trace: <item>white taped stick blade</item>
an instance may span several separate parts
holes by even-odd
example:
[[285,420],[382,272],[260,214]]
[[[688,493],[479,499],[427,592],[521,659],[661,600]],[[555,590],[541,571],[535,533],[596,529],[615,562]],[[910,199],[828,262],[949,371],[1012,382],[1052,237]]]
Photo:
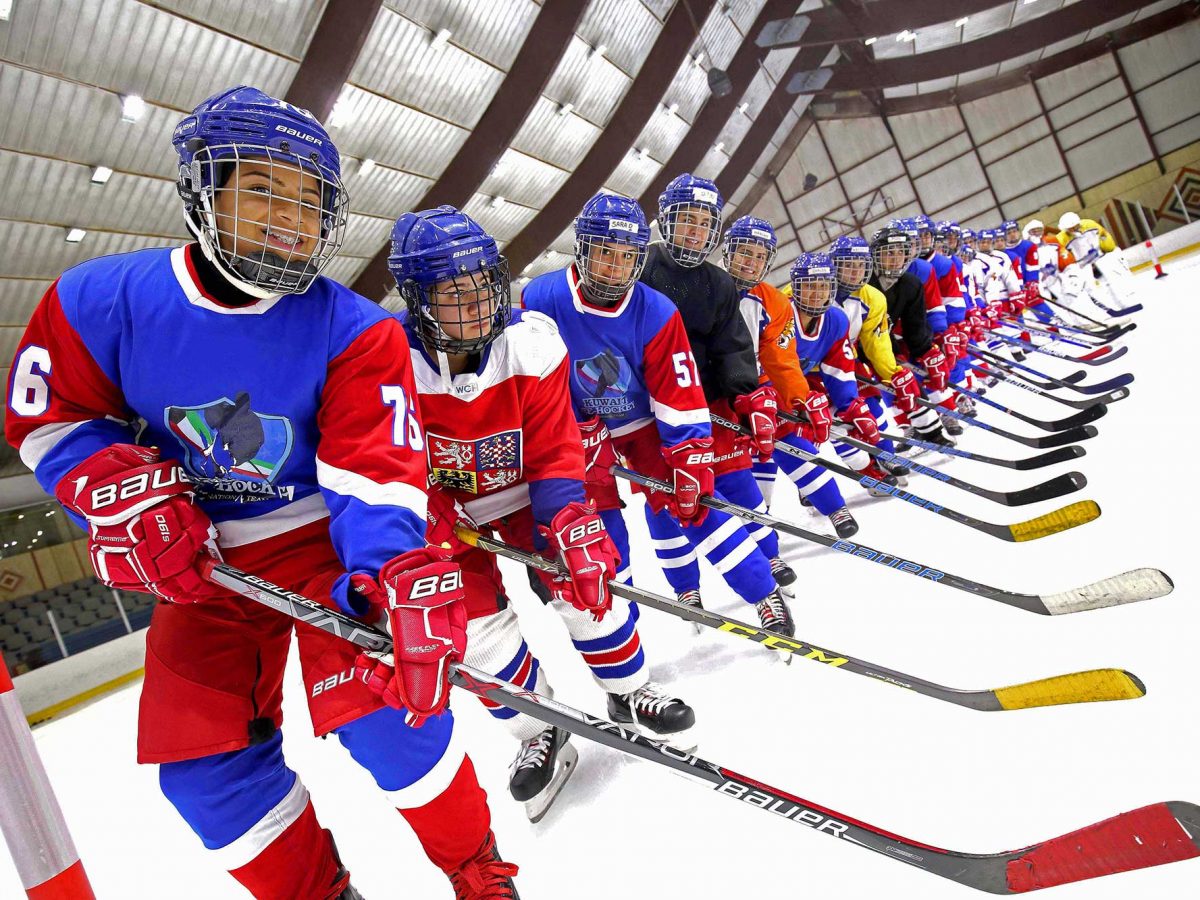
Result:
[[1174,586],[1172,580],[1160,570],[1149,568],[1141,568],[1120,574],[1077,589],[1046,595],[1040,598],[1051,615],[1066,614],[1143,601],[1163,596],[1170,593]]

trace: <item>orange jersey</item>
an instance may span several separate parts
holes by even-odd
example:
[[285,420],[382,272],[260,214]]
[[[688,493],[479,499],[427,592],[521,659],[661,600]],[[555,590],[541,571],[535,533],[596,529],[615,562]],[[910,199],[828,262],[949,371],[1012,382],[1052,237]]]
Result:
[[795,344],[795,317],[791,303],[785,295],[773,286],[762,281],[748,292],[761,302],[768,319],[763,328],[759,342],[759,361],[762,372],[761,381],[770,381],[779,394],[779,409],[789,412],[808,396],[809,388],[800,366]]

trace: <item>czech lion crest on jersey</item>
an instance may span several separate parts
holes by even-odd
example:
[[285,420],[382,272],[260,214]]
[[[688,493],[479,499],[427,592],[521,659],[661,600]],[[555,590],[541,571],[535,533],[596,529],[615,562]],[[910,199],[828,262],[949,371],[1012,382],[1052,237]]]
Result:
[[610,416],[621,415],[634,409],[634,404],[627,396],[634,373],[625,358],[606,348],[603,352],[591,358],[574,361],[573,376],[581,389],[581,404],[585,412],[591,415]]
[[430,468],[435,479],[446,487],[473,494],[486,494],[501,490],[519,481],[522,473],[522,431],[518,429],[499,432],[479,439],[450,438],[427,430],[426,437]]
[[240,391],[233,400],[225,397],[197,406],[169,406],[164,414],[166,428],[180,443],[184,450],[183,466],[201,494],[214,499],[228,499],[244,502],[282,497],[290,500],[292,487],[276,487],[275,482],[293,447],[293,427],[286,417],[261,413],[252,409],[249,393]]

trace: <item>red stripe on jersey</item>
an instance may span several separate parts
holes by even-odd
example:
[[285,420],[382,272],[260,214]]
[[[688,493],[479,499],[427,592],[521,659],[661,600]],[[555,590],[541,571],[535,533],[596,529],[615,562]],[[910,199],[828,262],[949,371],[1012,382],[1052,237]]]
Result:
[[943,299],[934,270],[931,267],[929,276],[924,285],[924,289],[925,307],[927,312],[940,310],[944,309]]
[[689,340],[680,314],[675,310],[655,336],[646,343],[643,356],[644,376],[647,388],[653,400],[680,411],[707,409],[707,403],[699,379]]
[[[81,337],[69,321],[61,305],[56,281],[47,291],[31,318],[15,354],[7,391],[8,409],[5,425],[5,435],[10,444],[17,449],[31,432],[46,425],[79,422],[110,417],[124,421],[134,418],[122,394],[97,363]],[[48,355],[49,371],[41,363]],[[34,348],[41,348],[45,355]],[[36,409],[41,411],[24,413]]]
[[424,490],[426,486],[424,435],[418,412],[416,391],[407,339],[400,324],[390,317],[373,324],[358,335],[339,355],[329,362],[317,422],[321,436],[316,457],[325,464],[359,474],[379,484],[404,482]]

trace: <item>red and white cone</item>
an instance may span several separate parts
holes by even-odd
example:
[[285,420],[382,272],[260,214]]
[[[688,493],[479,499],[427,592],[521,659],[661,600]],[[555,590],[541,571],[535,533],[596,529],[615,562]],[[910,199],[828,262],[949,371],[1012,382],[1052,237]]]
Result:
[[0,827],[28,898],[32,900],[96,900],[40,758],[5,663],[0,656],[0,760],[4,761],[0,769]]

